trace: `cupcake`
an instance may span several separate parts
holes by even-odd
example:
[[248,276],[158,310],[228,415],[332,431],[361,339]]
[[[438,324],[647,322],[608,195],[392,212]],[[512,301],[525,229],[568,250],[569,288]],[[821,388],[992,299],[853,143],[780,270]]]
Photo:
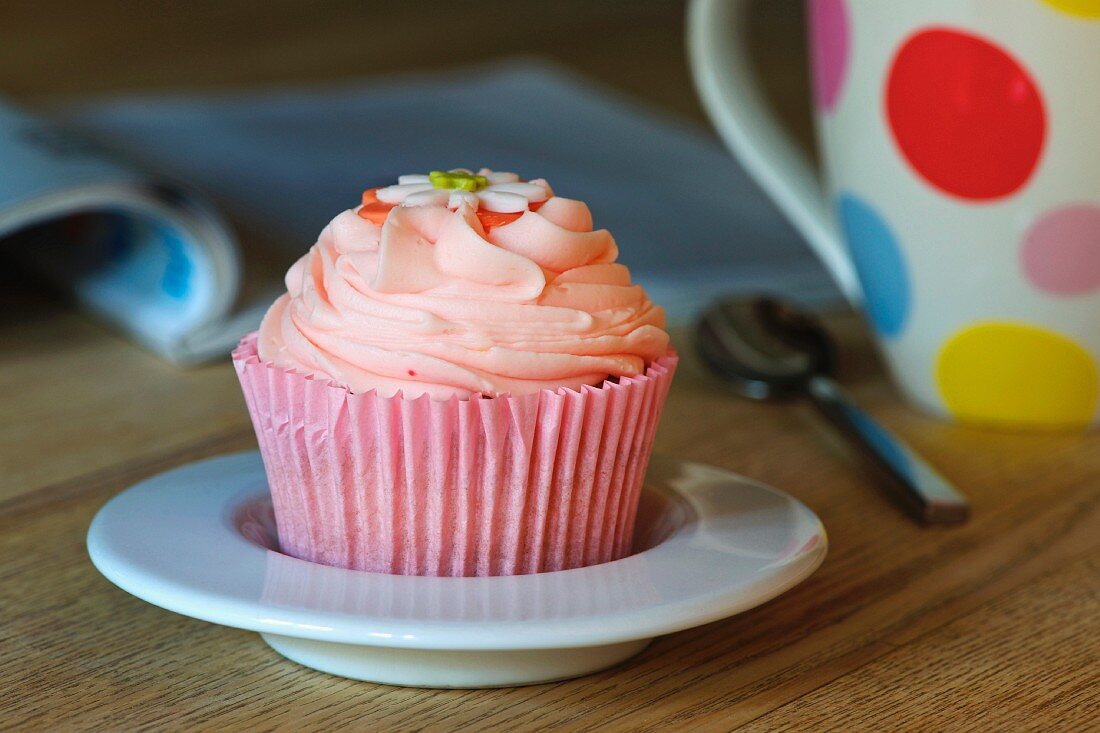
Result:
[[482,576],[554,571],[611,561],[629,554],[639,495],[659,416],[678,359],[669,347],[664,314],[631,279],[609,231],[595,230],[586,204],[555,195],[546,181],[482,169],[401,176],[395,185],[365,191],[361,206],[339,213],[286,275],[287,293],[273,302],[258,331],[244,338],[233,356],[265,464],[282,551],[303,560],[367,571],[413,575]]

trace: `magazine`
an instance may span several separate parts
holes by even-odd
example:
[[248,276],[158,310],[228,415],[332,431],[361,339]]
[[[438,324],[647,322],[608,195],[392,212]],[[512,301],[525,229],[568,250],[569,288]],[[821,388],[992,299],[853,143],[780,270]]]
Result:
[[211,205],[184,185],[148,172],[118,152],[74,132],[0,102],[0,252],[71,294],[80,304],[166,358],[179,363],[191,363],[226,353],[259,317],[258,309],[236,310],[242,275],[239,249],[230,229]]

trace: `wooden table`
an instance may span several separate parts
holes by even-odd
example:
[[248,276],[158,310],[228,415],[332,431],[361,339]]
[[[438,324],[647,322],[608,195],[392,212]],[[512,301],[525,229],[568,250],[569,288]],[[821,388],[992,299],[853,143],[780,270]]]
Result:
[[[726,393],[694,360],[685,332],[675,336],[686,357],[667,407],[656,449],[679,458],[709,462],[779,486],[814,508],[830,531],[831,553],[815,576],[782,597],[743,615],[663,638],[622,667],[577,680],[518,689],[455,691],[400,689],[338,679],[298,667],[275,654],[255,634],[213,626],[159,610],[116,589],[91,568],[83,539],[92,515],[109,497],[144,477],[199,458],[251,447],[254,441],[232,369],[226,361],[186,372],[160,362],[0,267],[0,641],[0,729],[55,730],[337,730],[730,730],[1085,730],[1100,721],[1100,440],[1094,435],[1022,435],[981,431],[934,422],[905,407],[887,384],[861,321],[846,315],[830,319],[846,347],[842,379],[864,406],[934,460],[974,500],[974,519],[958,529],[922,529],[900,515],[874,488],[875,475],[805,406],[752,404]],[[281,56],[264,65],[265,41],[245,35],[235,49],[216,48],[242,64],[224,70],[203,40],[180,41],[176,68],[161,45],[139,36],[153,61],[143,72],[123,58],[74,63],[63,78],[41,70],[30,80],[16,73],[51,48],[93,49],[136,32],[170,35],[159,18],[110,12],[104,40],[80,28],[97,14],[81,9],[53,21],[28,5],[0,33],[8,58],[0,70],[26,100],[89,87],[225,84],[276,79]],[[310,76],[347,76],[355,65],[346,12],[323,23],[312,17],[262,21],[300,30],[316,49],[332,49],[327,68],[310,67]],[[639,37],[608,41],[610,56],[644,39],[667,67],[659,78],[683,78],[668,3],[640,3]],[[629,66],[585,50],[573,61],[615,84],[628,78]],[[223,11],[227,31],[246,27],[246,13]],[[653,100],[677,110],[676,94],[660,92]],[[608,27],[592,21],[584,31],[598,36]],[[296,45],[290,58],[316,59]]]

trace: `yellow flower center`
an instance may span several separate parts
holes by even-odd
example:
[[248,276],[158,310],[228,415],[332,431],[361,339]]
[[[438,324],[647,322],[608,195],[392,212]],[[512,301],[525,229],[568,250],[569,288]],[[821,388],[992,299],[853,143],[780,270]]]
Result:
[[459,170],[446,171],[434,170],[429,172],[429,180],[435,188],[444,189],[456,189],[470,192],[474,192],[486,188],[489,184],[486,177]]

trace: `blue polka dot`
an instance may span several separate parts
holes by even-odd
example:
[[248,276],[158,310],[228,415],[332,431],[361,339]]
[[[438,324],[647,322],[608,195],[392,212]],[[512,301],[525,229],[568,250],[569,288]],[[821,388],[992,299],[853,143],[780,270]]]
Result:
[[896,336],[901,332],[906,322],[911,302],[911,292],[906,266],[895,236],[881,217],[865,202],[849,193],[840,197],[838,208],[842,229],[864,293],[864,307],[875,329],[886,336]]

